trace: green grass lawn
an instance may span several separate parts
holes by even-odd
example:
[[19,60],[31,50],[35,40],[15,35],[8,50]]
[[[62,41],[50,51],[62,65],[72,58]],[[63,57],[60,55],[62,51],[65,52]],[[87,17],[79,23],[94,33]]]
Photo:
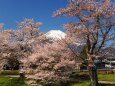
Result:
[[1,76],[0,79],[0,86],[25,86],[24,83],[25,85],[24,80],[25,79],[17,78],[12,78],[5,76]]
[[[73,86],[91,86],[91,83],[89,82],[84,82],[82,83],[77,83],[70,85]],[[101,84],[98,86],[115,86],[115,84],[112,85],[108,84],[110,85],[106,84]]]
[[[5,76],[1,76],[0,79],[0,86],[25,86],[24,80],[26,79],[16,78],[12,78]],[[99,75],[101,81],[102,80],[109,80],[109,78],[112,82],[112,79],[115,79],[113,76],[114,75]],[[76,83],[70,85],[72,86],[91,86],[90,83],[90,81],[86,81],[82,83]],[[105,85],[99,85],[102,86],[115,86],[115,85],[107,85],[103,84]],[[111,76],[112,76],[112,77],[111,78]]]
[[[0,77],[0,86],[26,86],[24,82],[25,82],[25,79],[17,78],[11,78],[6,75],[10,73],[7,71],[6,71],[2,73],[4,74],[1,76]],[[98,77],[99,80],[102,81],[115,81],[115,74],[106,74],[102,75],[104,74],[99,74]],[[84,81],[86,82],[78,83],[72,83],[71,86],[91,86],[90,83],[90,81],[88,80]],[[115,86],[115,84],[113,85],[107,85],[103,84],[105,85],[99,85],[102,86]],[[14,72],[9,72],[12,74],[13,73],[14,75],[18,73],[17,71]],[[80,73],[80,75],[83,75],[85,73]]]
[[81,83],[75,83],[70,86],[91,86],[89,81]]
[[99,74],[98,77],[99,80],[104,81],[115,81],[115,74],[107,74],[105,75]]
[[[104,74],[99,74],[98,77],[99,80],[102,81],[115,81],[115,74],[110,74],[102,75]],[[73,86],[91,86],[91,85],[90,81],[86,81],[82,83],[77,83],[70,85]],[[115,86],[115,84],[111,85],[104,84],[100,84],[100,86]],[[83,72],[83,74],[84,74],[84,73]]]
[[7,77],[0,77],[0,86],[9,86],[10,83],[10,79]]

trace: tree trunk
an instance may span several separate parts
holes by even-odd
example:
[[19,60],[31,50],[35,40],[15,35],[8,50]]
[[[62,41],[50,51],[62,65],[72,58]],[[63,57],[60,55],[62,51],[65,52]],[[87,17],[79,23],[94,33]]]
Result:
[[89,69],[89,73],[92,86],[99,86],[98,81],[97,70],[96,66],[90,66]]

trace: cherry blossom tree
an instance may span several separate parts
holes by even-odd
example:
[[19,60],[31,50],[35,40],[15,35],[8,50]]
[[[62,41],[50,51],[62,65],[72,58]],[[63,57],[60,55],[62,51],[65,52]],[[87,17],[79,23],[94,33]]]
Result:
[[19,41],[27,41],[31,40],[36,37],[37,37],[42,34],[39,29],[39,27],[43,24],[41,22],[37,22],[32,19],[26,19],[28,18],[25,19],[21,22],[18,24],[17,30],[17,34],[16,34],[18,42]]
[[22,61],[24,65],[23,69],[20,70],[24,72],[25,72],[27,78],[31,78],[36,80],[40,82],[43,81],[48,82],[46,83],[55,82],[60,83],[61,81],[65,81],[69,79],[69,75],[75,70],[75,61],[74,54],[69,50],[71,49],[67,48],[67,45],[62,42],[58,42],[60,41],[51,43],[46,42],[45,44],[41,43],[43,44],[37,44],[33,49],[33,53],[31,55],[24,59],[22,59]]
[[21,59],[26,56],[28,56],[32,51],[32,49],[33,45],[37,42],[35,42],[38,38],[39,36],[43,34],[43,32],[42,34],[39,30],[39,26],[42,24],[40,22],[36,22],[32,19],[24,19],[24,21],[20,22],[18,26],[18,29],[16,30],[4,30],[3,28],[3,24],[0,24],[0,42],[1,40],[0,44],[1,50],[0,48],[1,60],[1,68],[5,67],[4,66],[4,65],[8,65],[6,66],[10,68],[8,69],[14,69],[14,67],[19,66],[20,62],[20,58]]
[[54,16],[59,16],[57,17],[63,16],[70,17],[74,17],[76,18],[76,22],[71,22],[65,25],[65,28],[71,40],[73,40],[79,43],[80,42],[84,43],[86,44],[82,52],[82,58],[85,62],[86,58],[88,61],[87,65],[89,70],[91,80],[92,84],[92,86],[98,86],[98,82],[95,65],[94,62],[95,59],[98,59],[98,57],[102,57],[104,56],[102,55],[106,53],[101,54],[98,54],[104,49],[112,44],[115,44],[115,1],[113,0],[70,0],[68,5],[67,6],[67,7],[59,9],[59,10],[54,13]]
[[11,30],[7,30],[1,29],[0,34],[0,62],[1,60],[0,65],[1,70],[3,68],[6,63],[7,65],[10,60],[8,59],[13,59],[9,57],[11,57],[11,52],[13,49],[15,45],[14,45],[12,41],[12,37],[13,31]]

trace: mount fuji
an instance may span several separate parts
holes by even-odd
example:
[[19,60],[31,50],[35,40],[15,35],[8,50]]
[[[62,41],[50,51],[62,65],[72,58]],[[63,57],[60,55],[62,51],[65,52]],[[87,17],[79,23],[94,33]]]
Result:
[[[66,34],[67,33],[65,33],[60,30],[51,30],[45,34],[47,38],[51,40],[52,41],[57,41],[65,38]],[[85,44],[86,43],[74,42],[68,46],[71,47],[75,52],[78,51],[79,51],[79,54],[81,52]]]
[[66,33],[65,33],[60,30],[51,30],[45,34],[47,38],[48,38],[55,41],[58,40],[64,39],[66,35]]

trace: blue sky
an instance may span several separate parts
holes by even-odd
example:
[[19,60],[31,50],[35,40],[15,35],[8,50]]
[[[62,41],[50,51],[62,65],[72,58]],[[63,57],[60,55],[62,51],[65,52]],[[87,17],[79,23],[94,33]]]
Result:
[[32,18],[36,21],[39,21],[43,23],[43,26],[41,27],[41,31],[46,32],[52,29],[59,29],[63,30],[62,27],[62,25],[66,23],[74,20],[74,18],[67,18],[63,17],[59,18],[53,18],[52,15],[54,11],[58,10],[58,9],[66,6],[68,0],[0,0],[0,23],[4,23],[5,24],[5,28],[8,29],[15,29],[17,25],[17,23],[21,21],[25,18]]

